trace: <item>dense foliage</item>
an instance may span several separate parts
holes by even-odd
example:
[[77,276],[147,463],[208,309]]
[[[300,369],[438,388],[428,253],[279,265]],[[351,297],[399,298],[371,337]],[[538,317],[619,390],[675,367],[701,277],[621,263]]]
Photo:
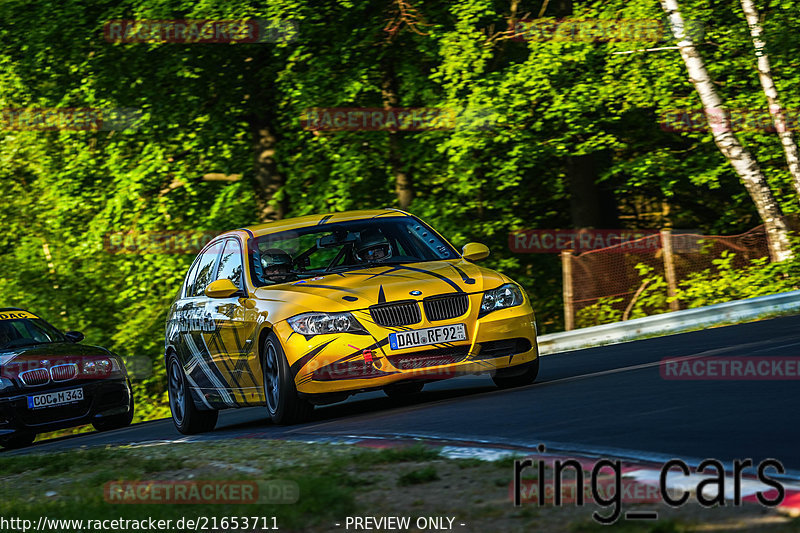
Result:
[[[108,232],[183,230],[224,230],[282,216],[406,204],[396,190],[401,175],[414,191],[407,209],[424,218],[459,246],[473,240],[487,243],[493,251],[486,263],[520,280],[535,300],[542,331],[561,329],[560,263],[555,255],[517,255],[508,250],[507,232],[522,228],[607,227],[696,229],[706,233],[736,233],[760,224],[752,202],[707,132],[667,132],[658,123],[669,110],[700,107],[676,49],[617,54],[625,51],[674,45],[673,41],[512,40],[506,32],[511,17],[536,18],[543,1],[454,0],[447,2],[316,0],[223,1],[219,0],[6,0],[0,6],[0,108],[65,107],[129,108],[142,111],[134,127],[113,131],[0,131],[0,254],[0,303],[33,309],[61,327],[83,330],[90,341],[108,345],[122,354],[152,359],[155,371],[138,393],[163,399],[161,357],[165,313],[192,256],[177,254],[110,254],[102,245]],[[748,30],[737,2],[681,2],[685,14],[705,30],[699,47],[725,101],[734,109],[765,109]],[[104,39],[103,24],[112,19],[244,19],[291,21],[295,30],[276,42],[235,44],[115,43]],[[438,131],[307,131],[300,118],[311,107],[386,107],[445,107],[458,111],[456,128]],[[759,1],[777,85],[786,108],[800,109],[800,11],[792,0]],[[545,1],[544,20],[560,17],[615,19],[663,19],[657,0]],[[799,211],[777,137],[766,131],[746,131],[739,136],[761,163],[786,213]],[[681,295],[689,301],[717,301],[716,288],[705,295],[688,286]],[[240,175],[236,182],[204,179],[208,174]]]

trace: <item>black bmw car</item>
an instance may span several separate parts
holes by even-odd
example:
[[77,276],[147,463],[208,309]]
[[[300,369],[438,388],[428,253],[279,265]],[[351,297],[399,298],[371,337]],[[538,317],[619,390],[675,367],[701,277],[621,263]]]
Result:
[[32,444],[36,434],[90,423],[99,431],[121,428],[131,424],[134,411],[133,397],[127,371],[120,357],[101,347],[79,344],[85,335],[78,332],[62,332],[33,313],[17,308],[0,308],[0,447],[17,448]]

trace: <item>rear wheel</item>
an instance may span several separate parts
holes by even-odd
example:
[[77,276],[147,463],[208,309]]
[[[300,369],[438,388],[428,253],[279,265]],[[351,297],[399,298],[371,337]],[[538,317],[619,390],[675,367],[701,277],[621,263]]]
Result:
[[36,437],[36,433],[23,430],[15,433],[0,440],[0,446],[7,449],[16,449],[26,447],[32,444]]
[[499,369],[492,378],[495,384],[500,388],[510,388],[519,387],[532,384],[537,378],[539,370],[539,356],[534,361],[521,365],[505,369]]
[[401,398],[413,395],[419,393],[424,389],[424,382],[408,382],[406,383],[402,383],[390,385],[383,389],[386,395],[391,398]]
[[277,336],[271,332],[266,338],[263,349],[264,394],[265,392],[267,410],[273,422],[280,425],[289,425],[303,422],[309,418],[315,406],[298,395],[293,377],[283,350]]
[[167,370],[168,374],[168,389],[170,408],[176,429],[183,434],[195,434],[213,430],[217,421],[219,412],[215,410],[202,411],[197,409],[191,396],[185,374],[176,354],[172,353],[169,358]]

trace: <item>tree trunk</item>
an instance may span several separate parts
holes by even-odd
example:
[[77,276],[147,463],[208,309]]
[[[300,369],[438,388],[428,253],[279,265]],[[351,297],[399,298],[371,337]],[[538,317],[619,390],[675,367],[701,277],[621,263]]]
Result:
[[[402,132],[396,131],[390,131],[388,145],[389,151],[387,159],[395,182],[395,191],[398,204],[400,209],[405,210],[409,207],[414,197],[413,181],[411,175],[404,170],[401,143]],[[382,94],[383,107],[387,109],[397,107],[398,99],[394,72],[390,61],[384,61],[383,67]]]
[[389,161],[395,181],[395,191],[400,209],[405,210],[409,207],[414,197],[413,183],[410,176],[406,172],[402,170],[402,163],[399,140],[397,136],[399,132],[390,132],[389,145]]
[[758,13],[752,0],[741,0],[742,8],[748,23],[756,54],[760,82],[769,105],[769,111],[784,150],[789,170],[792,176],[792,182],[799,199],[800,197],[800,154],[792,130],[787,127],[786,114],[780,102],[777,90],[771,72],[770,62],[766,50],[766,44],[761,37],[763,30],[759,21]]
[[262,121],[252,120],[251,125],[254,153],[254,173],[255,181],[254,185],[258,209],[258,219],[261,223],[284,218],[288,210],[288,199],[283,189],[284,183],[284,177],[279,173],[275,159],[275,152],[276,138],[269,126]]
[[732,132],[729,127],[718,127],[719,116],[727,116],[727,113],[702,60],[691,39],[686,35],[684,23],[677,0],[661,0],[661,5],[669,20],[672,31],[676,39],[690,79],[699,95],[712,131],[715,143],[734,168],[752,199],[765,226],[770,246],[770,255],[773,261],[781,261],[792,257],[787,227],[783,219],[781,210],[756,160]]
[[569,187],[570,205],[572,224],[574,228],[590,228],[611,229],[619,227],[617,204],[613,191],[607,184],[599,181],[598,167],[604,163],[599,154],[594,153],[567,157],[566,171]]

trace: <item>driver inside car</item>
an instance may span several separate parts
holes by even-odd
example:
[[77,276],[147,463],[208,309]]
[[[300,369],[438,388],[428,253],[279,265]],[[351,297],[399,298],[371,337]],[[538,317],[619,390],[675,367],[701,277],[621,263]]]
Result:
[[261,262],[263,269],[263,276],[276,283],[282,283],[292,281],[296,277],[293,272],[293,261],[290,255],[281,249],[275,248],[270,248],[261,253]]
[[361,231],[355,244],[353,254],[356,260],[368,263],[384,261],[388,259],[392,256],[392,248],[390,243],[379,229],[366,229]]

